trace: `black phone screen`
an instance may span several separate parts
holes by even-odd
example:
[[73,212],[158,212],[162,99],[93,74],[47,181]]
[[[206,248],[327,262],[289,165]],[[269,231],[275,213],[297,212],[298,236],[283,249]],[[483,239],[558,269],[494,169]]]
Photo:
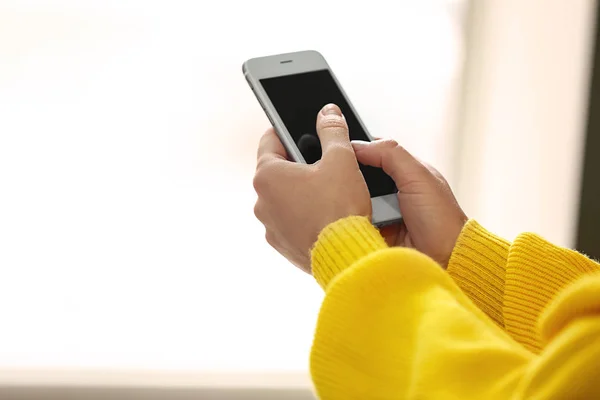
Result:
[[[317,114],[326,104],[333,103],[338,105],[342,111],[349,127],[350,140],[370,141],[356,116],[349,107],[348,103],[328,70],[319,70],[310,72],[263,79],[260,82],[269,98],[307,163],[314,163],[321,158],[321,147],[316,131],[316,120]],[[397,189],[393,181],[382,169],[363,165],[361,163],[360,168],[367,184],[371,197],[376,197],[396,193]]]

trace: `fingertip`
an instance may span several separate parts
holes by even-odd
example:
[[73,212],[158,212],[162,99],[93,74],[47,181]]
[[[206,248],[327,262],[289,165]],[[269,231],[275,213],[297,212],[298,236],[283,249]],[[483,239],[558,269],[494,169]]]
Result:
[[280,141],[273,127],[271,127],[264,131],[264,132],[259,140],[259,148],[262,147],[267,144],[275,144]]
[[351,143],[352,146],[356,153],[357,152],[365,149],[369,146],[369,142],[360,140],[352,140]]
[[347,129],[347,124],[346,120],[343,116],[339,107],[334,104],[329,104],[322,108],[320,112],[317,115],[317,122],[316,120],[317,129],[339,128],[343,128]]
[[285,149],[274,128],[270,126],[264,133],[261,138],[259,142],[257,153],[257,159],[266,156],[274,156],[286,160],[288,159],[287,151]]
[[346,121],[341,112],[340,108],[334,104],[328,104],[321,109],[317,116],[316,130],[322,147],[323,155],[327,152],[329,148],[335,145],[350,148],[350,144],[349,129]]
[[270,128],[266,129],[263,135],[266,136],[272,136],[278,140],[280,140],[279,139],[275,130],[274,127],[268,127]]
[[333,128],[337,128],[341,127],[347,129],[347,124],[342,112],[340,108],[335,104],[331,103],[324,106],[317,114],[317,121],[316,119],[317,130],[322,129]]
[[342,112],[340,108],[335,104],[331,103],[326,105],[321,109],[321,113],[326,116],[329,115],[338,115],[336,116],[342,117]]

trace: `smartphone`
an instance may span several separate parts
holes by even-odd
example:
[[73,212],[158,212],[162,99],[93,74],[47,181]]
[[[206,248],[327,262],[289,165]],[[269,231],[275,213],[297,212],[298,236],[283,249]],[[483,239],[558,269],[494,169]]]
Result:
[[[313,163],[321,159],[321,147],[316,131],[316,120],[317,114],[325,104],[333,103],[339,106],[345,117],[349,128],[350,140],[372,141],[372,138],[323,56],[318,51],[301,51],[291,53],[255,58],[245,61],[242,68],[246,79],[282,142],[290,158],[296,162]],[[400,221],[401,217],[395,183],[382,169],[360,164],[360,169],[364,177],[370,193],[372,205],[372,223],[379,227]]]

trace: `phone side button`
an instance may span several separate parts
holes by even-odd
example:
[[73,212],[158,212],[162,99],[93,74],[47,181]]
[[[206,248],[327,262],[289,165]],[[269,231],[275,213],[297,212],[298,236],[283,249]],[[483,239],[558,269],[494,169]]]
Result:
[[268,114],[266,114],[272,126],[274,126],[274,123],[270,115]]

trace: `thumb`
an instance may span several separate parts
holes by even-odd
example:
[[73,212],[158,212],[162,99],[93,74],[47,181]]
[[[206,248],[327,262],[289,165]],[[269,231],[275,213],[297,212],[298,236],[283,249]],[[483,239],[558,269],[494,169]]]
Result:
[[322,108],[317,117],[317,133],[321,144],[323,155],[329,149],[336,146],[341,146],[351,148],[348,126],[339,107],[334,104],[328,104]]
[[413,156],[394,140],[380,140],[375,142],[353,141],[352,143],[358,162],[370,166],[381,168],[394,180],[399,191],[408,185],[418,182],[426,181],[429,175],[427,169]]

